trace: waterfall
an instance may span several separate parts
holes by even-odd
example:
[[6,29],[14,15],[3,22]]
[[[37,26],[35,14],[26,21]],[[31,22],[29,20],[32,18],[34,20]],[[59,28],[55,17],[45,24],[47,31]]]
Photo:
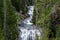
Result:
[[21,22],[20,26],[18,27],[19,31],[19,36],[18,40],[36,40],[36,34],[37,34],[39,38],[41,35],[41,31],[40,31],[34,27],[36,27],[36,26],[32,24],[34,23],[31,23],[33,15],[34,7],[35,6],[29,6],[27,7],[28,9],[28,13],[27,11],[28,17],[22,21]]

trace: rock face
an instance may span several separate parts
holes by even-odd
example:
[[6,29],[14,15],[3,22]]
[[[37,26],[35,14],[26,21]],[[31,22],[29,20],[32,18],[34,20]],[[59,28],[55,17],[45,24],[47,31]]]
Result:
[[36,40],[36,33],[39,38],[41,35],[41,31],[37,29],[36,28],[35,24],[34,26],[32,22],[31,24],[33,14],[34,6],[28,6],[28,10],[27,14],[30,16],[28,17],[22,21],[21,22],[19,25],[18,30],[19,28],[19,36],[18,40]]

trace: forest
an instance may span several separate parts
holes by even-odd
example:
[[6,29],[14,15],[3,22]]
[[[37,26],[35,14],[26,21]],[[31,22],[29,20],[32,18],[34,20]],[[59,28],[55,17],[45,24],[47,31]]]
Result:
[[[36,40],[56,40],[60,40],[60,0],[0,0],[0,40],[18,40],[19,33],[18,28],[19,23],[18,25],[19,21],[24,20],[27,16],[28,18],[27,14],[27,10],[28,12],[27,6],[34,6],[33,18],[32,19],[33,25],[35,25],[37,27],[42,29],[42,33],[40,39],[37,37],[39,36],[36,36]],[[31,38],[30,40],[32,40]],[[22,23],[22,25],[23,25],[23,24]]]

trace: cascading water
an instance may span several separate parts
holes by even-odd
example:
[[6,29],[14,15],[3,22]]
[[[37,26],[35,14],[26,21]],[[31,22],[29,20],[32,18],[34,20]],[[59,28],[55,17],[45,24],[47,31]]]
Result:
[[18,40],[36,40],[36,34],[37,34],[39,38],[41,35],[41,31],[40,31],[34,27],[36,26],[33,25],[33,23],[31,23],[33,14],[34,8],[34,6],[28,6],[27,9],[28,7],[28,12],[26,13],[30,16],[28,17],[22,21],[19,27],[18,26],[19,30],[19,36]]

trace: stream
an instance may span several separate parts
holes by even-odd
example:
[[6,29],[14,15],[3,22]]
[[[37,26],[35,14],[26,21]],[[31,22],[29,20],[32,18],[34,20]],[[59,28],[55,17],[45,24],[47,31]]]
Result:
[[29,6],[27,7],[28,9],[27,13],[28,17],[21,21],[20,25],[18,27],[19,31],[19,35],[18,40],[36,40],[36,34],[40,39],[41,35],[41,31],[35,28],[37,27],[34,25],[33,24],[31,21],[32,21],[34,9],[34,6]]

